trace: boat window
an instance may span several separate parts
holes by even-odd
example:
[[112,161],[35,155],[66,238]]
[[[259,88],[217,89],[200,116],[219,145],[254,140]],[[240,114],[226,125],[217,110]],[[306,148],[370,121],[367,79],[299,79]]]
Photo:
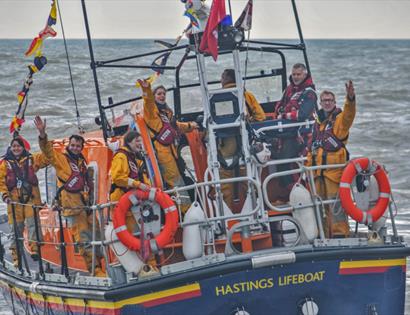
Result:
[[221,116],[232,115],[234,114],[234,106],[232,101],[222,101],[224,102],[219,102],[215,103],[215,112],[217,116]]
[[253,93],[259,103],[267,103],[277,101],[281,99],[282,93],[282,80],[280,76],[268,76],[252,79],[248,79],[246,82],[245,88]]

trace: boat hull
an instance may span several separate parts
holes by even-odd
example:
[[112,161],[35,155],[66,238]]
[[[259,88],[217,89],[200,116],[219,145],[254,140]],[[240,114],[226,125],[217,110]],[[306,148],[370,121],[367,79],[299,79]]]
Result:
[[[172,275],[140,283],[136,283],[105,290],[98,299],[93,299],[89,288],[88,297],[78,290],[78,297],[64,297],[35,293],[19,288],[19,282],[14,283],[2,276],[1,285],[4,295],[10,304],[22,311],[30,309],[33,314],[51,311],[55,314],[106,314],[143,315],[184,314],[193,313],[199,315],[235,314],[238,310],[244,310],[250,314],[299,314],[302,305],[308,301],[313,301],[317,306],[320,314],[390,314],[394,315],[404,314],[406,258],[408,253],[385,256],[365,255],[365,248],[362,255],[351,258],[330,258],[337,253],[328,251],[298,255],[295,263],[258,268],[253,267],[249,260],[225,262],[219,265],[177,275]],[[400,251],[409,251],[406,247]]]

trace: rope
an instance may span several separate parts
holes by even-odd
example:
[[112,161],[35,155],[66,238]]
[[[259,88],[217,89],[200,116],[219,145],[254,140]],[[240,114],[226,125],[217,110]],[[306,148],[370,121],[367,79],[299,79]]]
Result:
[[86,132],[82,126],[81,127],[80,116],[77,102],[74,84],[71,67],[68,51],[68,48],[65,35],[62,16],[59,4],[59,1],[55,0],[57,4],[58,13],[60,17],[61,28],[62,32],[65,50],[67,63],[69,71],[71,84],[73,95],[76,111],[77,124],[79,132],[82,133]]
[[246,79],[248,66],[248,62],[249,58],[248,59],[249,47],[250,33],[250,29],[248,32],[247,44],[246,49],[245,67],[244,80],[243,88],[245,91],[246,85]]

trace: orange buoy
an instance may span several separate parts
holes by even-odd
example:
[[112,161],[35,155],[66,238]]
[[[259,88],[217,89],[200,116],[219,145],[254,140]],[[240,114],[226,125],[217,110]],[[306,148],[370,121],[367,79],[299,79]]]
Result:
[[[350,217],[358,222],[366,224],[370,224],[377,221],[384,213],[389,203],[391,191],[390,184],[386,173],[383,167],[378,163],[367,158],[358,158],[349,162],[343,172],[339,188],[339,194],[342,206]],[[363,171],[370,169],[377,180],[379,191],[379,197],[374,207],[368,211],[364,211],[358,208],[353,201],[350,187],[355,177]]]
[[149,248],[154,252],[172,242],[177,229],[179,216],[176,206],[169,195],[158,189],[151,189],[150,191],[134,190],[128,192],[121,197],[114,210],[113,220],[114,230],[116,233],[118,238],[129,250],[140,251],[141,247],[141,240],[137,237],[133,236],[127,229],[126,224],[126,214],[135,203],[135,197],[138,201],[149,200],[157,202],[165,214],[165,224],[160,233],[154,238],[150,240],[146,240],[149,244]]

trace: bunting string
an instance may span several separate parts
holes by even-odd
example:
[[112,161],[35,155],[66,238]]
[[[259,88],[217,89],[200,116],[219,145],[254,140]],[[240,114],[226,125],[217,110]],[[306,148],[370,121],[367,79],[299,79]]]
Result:
[[52,0],[50,12],[45,26],[33,40],[25,53],[26,58],[27,57],[34,55],[33,63],[28,65],[28,73],[24,81],[23,88],[17,93],[18,106],[15,114],[10,124],[9,129],[10,133],[17,137],[25,120],[24,119],[25,112],[28,104],[28,94],[33,81],[33,75],[42,70],[47,63],[47,58],[42,53],[44,41],[48,38],[55,37],[58,33],[51,27],[57,23],[57,15],[56,0]]

